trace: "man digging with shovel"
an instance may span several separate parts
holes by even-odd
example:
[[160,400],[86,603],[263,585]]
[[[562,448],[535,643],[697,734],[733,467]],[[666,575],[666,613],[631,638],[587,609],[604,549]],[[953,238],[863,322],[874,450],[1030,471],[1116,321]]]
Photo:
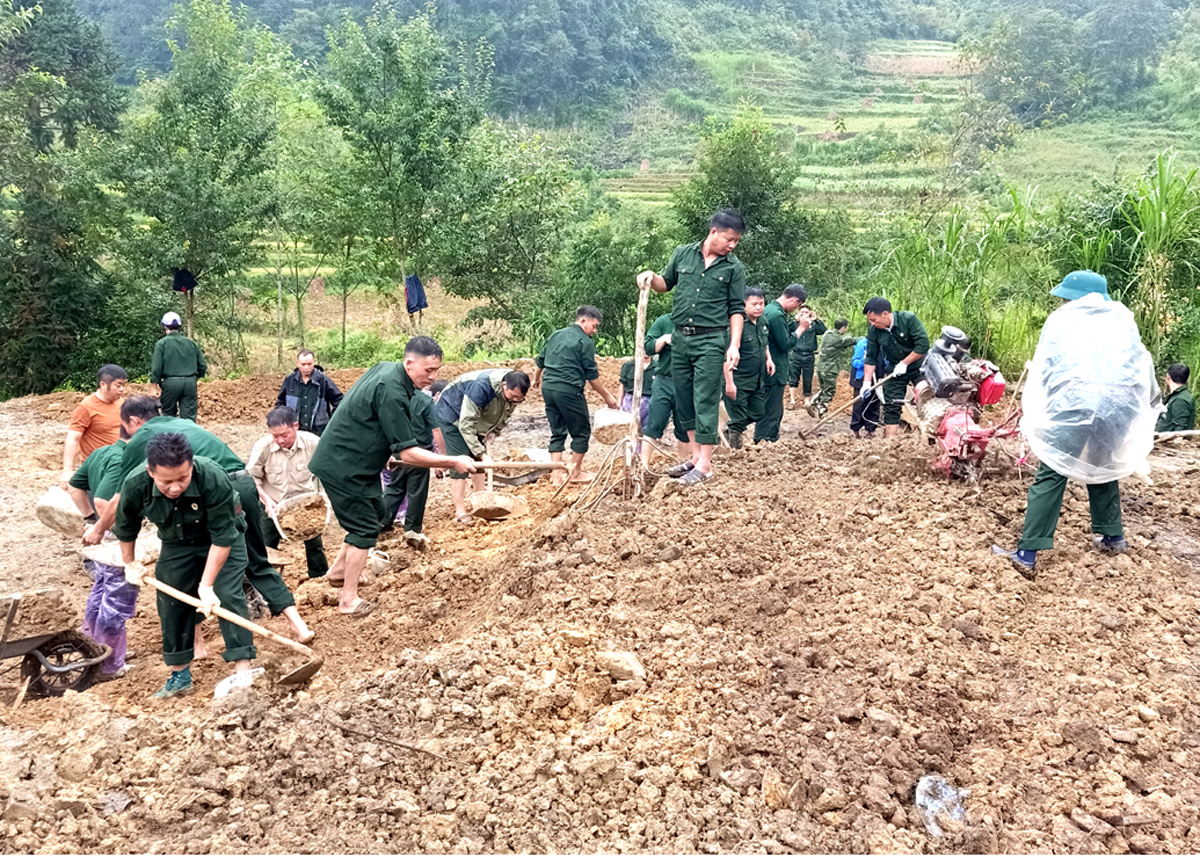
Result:
[[[250,618],[242,588],[247,556],[243,534],[246,524],[235,492],[223,468],[208,459],[194,456],[186,437],[177,433],[156,434],[146,446],[146,469],[134,472],[123,483],[112,531],[119,540],[128,583],[141,587],[146,569],[135,561],[135,544],[143,519],[156,523],[162,544],[154,575],[159,580],[201,600],[207,616],[213,607],[222,606],[244,618]],[[157,594],[164,662],[173,670],[164,687],[154,694],[158,699],[189,695],[194,691],[190,667],[194,654],[195,609],[161,592]],[[220,618],[219,625],[225,644],[224,660],[235,664],[237,678],[231,684],[239,688],[252,682],[251,661],[256,655],[252,633]]]

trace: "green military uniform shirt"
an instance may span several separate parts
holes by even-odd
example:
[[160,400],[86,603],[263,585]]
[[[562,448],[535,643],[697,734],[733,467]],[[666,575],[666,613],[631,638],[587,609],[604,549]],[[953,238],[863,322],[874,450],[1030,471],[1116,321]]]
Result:
[[229,477],[219,464],[203,457],[194,458],[191,482],[179,497],[172,500],[158,490],[148,469],[133,473],[124,482],[112,532],[121,542],[134,542],[139,534],[143,519],[157,524],[159,536],[163,543],[210,544],[220,547],[231,547],[239,537],[238,519],[241,514],[240,505]]
[[798,337],[795,337],[796,341],[794,349],[799,352],[806,352],[811,354],[817,351],[818,345],[818,337],[826,333],[828,329],[824,322],[819,319],[814,319],[809,328]]
[[671,318],[676,328],[683,327],[726,328],[732,315],[744,315],[745,266],[732,254],[719,257],[706,269],[700,242],[677,247],[662,275],[669,291],[674,291]]
[[[627,394],[633,390],[635,364],[632,358],[621,365],[619,381]],[[651,395],[653,379],[656,371],[656,364],[652,361],[643,371],[642,396],[647,397]]]
[[[89,491],[96,496],[110,462],[114,460],[119,464],[123,449],[126,444],[126,440],[119,440],[115,443],[96,450],[83,461],[69,480],[69,486],[80,490]],[[111,499],[111,496],[100,499]]]
[[843,354],[848,352],[852,353],[857,341],[857,337],[847,334],[841,334],[834,331],[826,333],[822,340],[820,354],[820,361],[822,365],[827,367],[838,362]]
[[150,382],[159,385],[164,377],[204,377],[207,373],[207,366],[199,346],[179,332],[170,332],[156,343],[153,351],[150,375]]
[[[928,353],[930,345],[926,331],[922,324],[912,312],[904,311],[894,311],[892,328],[881,330],[869,325],[867,335],[867,352],[864,366],[872,366],[876,364],[878,355],[881,350],[893,368],[905,359],[908,355],[915,352],[923,356]],[[909,374],[914,372],[910,365]]]
[[417,445],[425,449],[433,449],[433,430],[436,424],[434,413],[434,401],[432,396],[420,391],[415,391],[411,399],[411,424],[413,436],[417,440]]
[[310,472],[319,477],[327,489],[332,483],[348,493],[366,497],[380,496],[379,474],[392,454],[399,458],[402,450],[419,446],[412,427],[412,402],[417,390],[400,362],[380,362],[370,369],[354,384],[332,416],[309,466]]
[[766,307],[759,323],[765,324],[768,338],[768,345],[772,360],[776,367],[775,373],[767,378],[768,385],[785,386],[787,381],[787,372],[783,370],[787,363],[790,352],[796,347],[797,339],[794,334],[798,323],[788,315],[777,301],[772,301]]
[[766,380],[766,355],[768,344],[768,331],[761,318],[756,322],[746,318],[742,331],[742,336],[739,345],[739,362],[732,374],[735,383],[740,389],[744,387],[750,388]]
[[116,493],[121,492],[121,487],[131,473],[143,465],[146,459],[146,447],[153,436],[160,433],[169,432],[183,434],[191,446],[194,455],[215,462],[225,473],[234,473],[245,468],[244,462],[222,441],[213,434],[189,420],[174,417],[158,416],[144,423],[127,442],[120,460],[120,466],[106,473],[95,495],[101,499],[110,499]]
[[582,390],[587,382],[599,378],[599,371],[596,363],[594,342],[578,324],[572,324],[551,334],[535,360],[537,367],[543,369],[542,387],[554,390]]
[[1195,429],[1195,403],[1193,395],[1185,385],[1169,394],[1166,400],[1167,410],[1159,416],[1154,431],[1161,432],[1189,431]]
[[672,376],[671,356],[671,345],[667,344],[659,351],[655,351],[656,341],[662,336],[669,334],[674,334],[674,324],[669,313],[665,313],[656,319],[646,333],[643,348],[645,354],[652,357],[658,356],[655,372],[657,376],[669,378]]

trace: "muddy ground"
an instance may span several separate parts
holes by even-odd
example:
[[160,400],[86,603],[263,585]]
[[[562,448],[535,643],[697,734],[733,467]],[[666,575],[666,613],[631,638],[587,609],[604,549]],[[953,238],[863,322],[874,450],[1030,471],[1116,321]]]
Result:
[[[1155,454],[1151,484],[1131,481],[1122,488],[1130,554],[1112,559],[1090,550],[1086,489],[1070,486],[1055,551],[1042,556],[1038,581],[1027,582],[988,552],[992,542],[1016,542],[1029,478],[997,459],[978,486],[947,481],[926,469],[929,451],[921,439],[855,441],[841,420],[813,443],[793,439],[809,417],[789,410],[783,444],[722,455],[717,479],[681,494],[663,479],[640,501],[607,498],[589,515],[570,512],[578,487],[557,497],[543,484],[518,489],[531,505],[528,517],[463,529],[451,525],[447,486],[436,482],[425,528],[434,544],[424,555],[389,541],[390,567],[362,591],[378,608],[360,621],[336,615],[331,587],[305,580],[301,549],[285,571],[327,661],[308,688],[288,693],[266,685],[214,702],[210,690],[227,671],[218,658],[196,664],[197,695],[166,702],[147,698],[164,680],[153,601],[144,595],[128,628],[136,666],[128,678],[56,700],[26,701],[15,711],[16,670],[0,676],[0,850],[21,852],[770,852],[1194,852],[1200,850],[1200,719],[1193,708],[1200,623],[1195,576],[1200,556],[1199,451],[1187,446]],[[0,592],[58,585],[81,603],[89,587],[71,545],[32,518],[35,498],[57,474],[69,397],[60,395],[0,404]],[[278,377],[202,384],[201,421],[245,455],[258,435]],[[967,790],[965,819],[932,837],[913,803],[917,781],[932,772]],[[548,436],[536,396],[517,412],[509,443],[540,445]],[[259,659],[285,669],[295,661],[265,642]]]

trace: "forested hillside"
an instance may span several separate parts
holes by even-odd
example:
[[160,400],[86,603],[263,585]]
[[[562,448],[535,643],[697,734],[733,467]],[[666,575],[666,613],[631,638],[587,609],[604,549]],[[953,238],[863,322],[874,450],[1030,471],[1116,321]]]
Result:
[[[1200,315],[1192,301],[1200,255],[1200,151],[1195,110],[1200,101],[1200,11],[1182,0],[1035,0],[1031,2],[864,0],[729,3],[686,0],[365,2],[166,0],[0,0],[0,141],[6,154],[0,248],[11,263],[0,271],[0,348],[6,396],[84,382],[102,357],[144,372],[158,317],[168,307],[184,312],[224,373],[280,368],[298,343],[319,345],[326,365],[359,365],[393,354],[406,326],[402,282],[413,273],[465,302],[459,318],[438,319],[435,333],[454,357],[526,355],[581,301],[606,311],[597,346],[610,355],[632,350],[631,271],[663,264],[673,244],[700,234],[707,212],[729,204],[743,209],[751,228],[739,250],[754,282],[775,293],[790,281],[805,282],[820,313],[858,318],[864,298],[880,292],[922,315],[930,327],[955,322],[1003,366],[1018,367],[1034,346],[1053,280],[1077,266],[1099,269],[1133,309],[1159,362],[1200,359]],[[309,323],[304,310],[314,282],[341,306],[335,323]],[[196,292],[171,290],[191,276]]]

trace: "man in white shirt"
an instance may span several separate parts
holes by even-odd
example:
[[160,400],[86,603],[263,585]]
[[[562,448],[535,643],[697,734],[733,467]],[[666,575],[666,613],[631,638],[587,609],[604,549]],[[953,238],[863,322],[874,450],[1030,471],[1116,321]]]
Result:
[[[272,518],[277,505],[285,499],[318,490],[320,486],[307,468],[320,440],[317,435],[299,429],[299,419],[295,410],[286,406],[278,406],[268,413],[267,422],[270,433],[257,441],[250,455],[247,468],[256,485],[267,516]],[[322,537],[319,535],[305,541],[306,561],[309,578],[323,577],[328,571],[328,563],[324,550]],[[268,532],[264,532],[264,540],[269,547],[277,548],[281,537],[272,523]]]

